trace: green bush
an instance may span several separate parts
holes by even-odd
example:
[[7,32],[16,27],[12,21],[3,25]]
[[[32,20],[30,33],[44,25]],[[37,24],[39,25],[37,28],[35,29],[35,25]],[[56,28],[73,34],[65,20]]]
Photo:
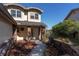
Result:
[[79,29],[79,22],[75,22],[74,20],[70,19],[66,20],[64,20],[64,21],[58,24],[53,27],[52,28],[52,32],[51,36],[55,38],[61,37],[68,38],[72,41],[76,43],[79,43],[79,35],[78,37]]

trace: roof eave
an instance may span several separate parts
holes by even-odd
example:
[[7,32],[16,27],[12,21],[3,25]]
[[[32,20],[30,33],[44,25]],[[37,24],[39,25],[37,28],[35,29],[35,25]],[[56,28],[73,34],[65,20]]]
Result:
[[9,13],[3,4],[0,4],[1,8],[0,6],[1,9],[0,9],[2,13],[2,14],[6,14],[4,16],[9,19],[6,19],[12,23],[12,24],[17,25],[16,21],[15,21],[11,15]]

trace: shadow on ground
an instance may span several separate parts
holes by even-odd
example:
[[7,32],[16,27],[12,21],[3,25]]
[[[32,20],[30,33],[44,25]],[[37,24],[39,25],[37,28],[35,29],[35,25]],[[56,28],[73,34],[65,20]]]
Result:
[[76,48],[75,50],[75,47],[62,42],[57,41],[50,37],[49,40],[50,41],[46,44],[47,46],[47,47],[45,51],[45,55],[48,56],[79,56],[79,55],[78,51],[79,52]]

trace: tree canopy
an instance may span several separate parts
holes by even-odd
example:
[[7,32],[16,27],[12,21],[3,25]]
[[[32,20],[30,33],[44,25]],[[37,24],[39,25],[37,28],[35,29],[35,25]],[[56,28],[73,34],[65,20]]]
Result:
[[74,38],[75,36],[77,40],[78,39],[78,35],[75,35],[79,33],[79,22],[75,22],[74,20],[70,19],[66,20],[64,20],[64,21],[58,24],[53,27],[52,28],[52,34],[51,35],[56,38],[59,37],[65,37],[63,38],[67,37],[69,38],[73,38],[76,39]]

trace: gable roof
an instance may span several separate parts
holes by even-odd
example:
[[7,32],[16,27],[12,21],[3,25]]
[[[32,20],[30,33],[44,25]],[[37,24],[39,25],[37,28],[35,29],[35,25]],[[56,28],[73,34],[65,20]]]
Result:
[[25,7],[19,4],[13,3],[5,3],[4,5],[7,9],[10,8],[15,8],[25,11]]
[[43,13],[43,10],[40,9],[35,7],[29,7],[27,8],[28,12],[30,10],[35,10],[41,13]]
[[11,3],[7,4],[3,4],[8,8],[13,6],[18,7],[22,9],[27,11],[34,10],[35,10],[41,14],[42,12],[43,14],[43,10],[40,9],[35,7],[25,7],[19,4],[14,3]]
[[79,8],[74,8],[76,9],[72,9],[65,18],[64,20],[68,19],[71,14],[75,11],[79,10]]
[[16,25],[17,24],[15,20],[13,18],[9,13],[6,8],[5,8],[3,4],[0,3],[0,15],[1,15],[6,18],[8,19],[4,19],[10,22],[11,23]]

